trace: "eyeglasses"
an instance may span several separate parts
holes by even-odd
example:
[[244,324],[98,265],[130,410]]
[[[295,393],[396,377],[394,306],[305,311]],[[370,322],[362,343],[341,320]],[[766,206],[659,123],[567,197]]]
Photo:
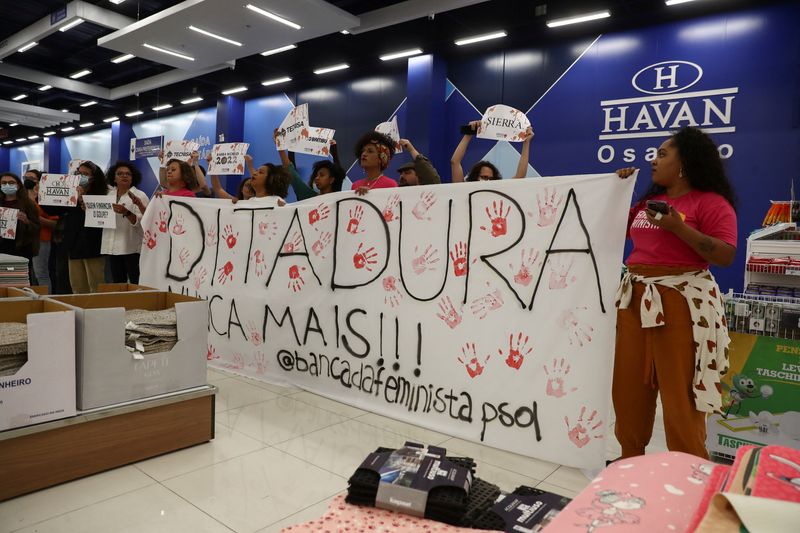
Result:
[[132,176],[132,173],[130,172],[119,172],[119,171],[115,173],[115,175],[120,177],[127,176]]

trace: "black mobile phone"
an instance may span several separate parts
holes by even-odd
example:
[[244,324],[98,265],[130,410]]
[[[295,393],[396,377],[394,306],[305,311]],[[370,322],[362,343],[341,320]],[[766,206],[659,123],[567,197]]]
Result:
[[659,201],[651,200],[647,202],[647,209],[663,214],[669,214],[670,210],[670,205],[665,201]]
[[465,125],[460,126],[460,133],[463,135],[475,135],[476,133],[469,124]]

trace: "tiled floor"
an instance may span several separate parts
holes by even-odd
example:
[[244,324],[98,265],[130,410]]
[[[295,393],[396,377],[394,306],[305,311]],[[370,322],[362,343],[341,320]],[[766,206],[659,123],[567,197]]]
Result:
[[[589,483],[585,475],[578,470],[490,448],[376,415],[296,389],[287,389],[209,370],[209,381],[218,387],[216,438],[211,442],[0,503],[0,533],[11,532],[172,532],[183,531],[202,532],[273,533],[284,527],[318,517],[326,510],[329,500],[346,489],[346,479],[369,452],[379,446],[399,446],[407,439],[446,447],[450,452],[476,458],[479,476],[509,490],[523,483],[572,497]],[[664,450],[663,425],[655,428],[653,451]],[[608,449],[610,459],[620,448],[612,436]]]

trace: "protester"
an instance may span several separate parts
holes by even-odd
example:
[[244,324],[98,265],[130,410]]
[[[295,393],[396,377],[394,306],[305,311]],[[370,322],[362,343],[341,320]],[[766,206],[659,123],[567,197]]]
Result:
[[47,286],[50,293],[55,293],[55,259],[52,244],[52,234],[59,217],[49,215],[42,210],[38,203],[39,182],[41,177],[41,172],[36,169],[29,169],[25,174],[24,185],[27,190],[29,198],[33,201],[36,206],[41,225],[39,241],[39,252],[33,259],[33,266],[38,285]]
[[0,173],[0,207],[17,209],[17,225],[13,239],[0,238],[0,253],[28,258],[29,264],[29,280],[31,285],[38,285],[31,259],[36,256],[39,250],[39,241],[40,223],[36,205],[29,197],[23,183],[18,176],[10,172]]
[[113,283],[139,283],[139,253],[144,234],[140,222],[148,202],[148,196],[136,187],[142,180],[141,172],[132,163],[118,162],[108,170],[107,176],[110,187],[108,196],[111,201],[116,218],[115,228],[103,228],[101,253],[108,256]]
[[[466,181],[470,182],[475,181],[485,181],[502,179],[500,172],[495,165],[490,162],[485,160],[481,160],[474,164],[467,175]],[[451,161],[452,183],[465,182],[463,169],[461,164],[468,146],[474,135],[475,134],[465,134],[452,155]],[[522,150],[516,172],[513,178],[517,179],[526,177],[529,158],[531,141],[534,135],[532,129],[528,127],[522,145]],[[480,132],[480,121],[471,121],[469,125],[473,132]]]
[[387,168],[394,153],[394,141],[386,135],[375,131],[370,131],[363,135],[357,142],[355,148],[355,154],[365,174],[364,178],[353,183],[352,189],[359,195],[366,194],[369,190],[377,188],[391,188],[399,186],[396,181],[384,175],[383,171]]
[[[278,150],[283,167],[287,169],[292,178],[291,186],[294,190],[297,200],[302,200],[324,194],[341,191],[346,173],[339,160],[338,145],[333,138],[330,142],[330,151],[333,161],[326,159],[315,162],[312,168],[311,175],[307,183],[302,180],[294,164],[290,159],[287,150]],[[278,135],[278,128],[274,128],[273,139],[276,140]]]
[[[194,150],[186,162],[194,174],[195,178],[194,183],[188,188],[194,193],[195,197],[199,197],[208,198],[212,196],[212,192],[207,183],[206,178],[206,169],[199,164],[199,152]],[[170,159],[166,166],[159,167],[159,183],[164,189],[169,189],[167,174],[170,161],[181,161],[177,159]],[[163,165],[163,161],[165,154],[163,150],[159,152],[159,160]]]
[[197,180],[196,172],[187,162],[176,159],[171,159],[167,162],[166,169],[166,189],[155,194],[158,196],[163,195],[195,198],[196,196],[193,191],[199,188]]
[[[652,187],[630,210],[628,229],[634,247],[627,260],[628,270],[617,293],[618,306],[617,335],[612,396],[616,415],[615,433],[622,447],[622,458],[644,454],[652,433],[657,397],[660,392],[668,449],[705,458],[706,414],[721,408],[720,376],[727,368],[728,334],[718,286],[708,270],[709,265],[730,266],[736,255],[737,229],[734,194],[715,143],[698,128],[686,127],[661,144],[652,165]],[[628,178],[636,169],[629,168],[617,171],[621,178]]]
[[236,201],[249,199],[256,195],[253,190],[250,177],[239,182],[237,194],[236,196],[230,194],[223,188],[220,182],[219,177],[215,175],[211,175],[210,178],[212,186],[213,196],[217,198],[231,200],[236,199]]
[[400,139],[401,146],[408,152],[413,160],[397,168],[400,175],[399,185],[402,186],[441,184],[441,178],[429,159],[425,156],[419,153],[413,145],[408,139]]

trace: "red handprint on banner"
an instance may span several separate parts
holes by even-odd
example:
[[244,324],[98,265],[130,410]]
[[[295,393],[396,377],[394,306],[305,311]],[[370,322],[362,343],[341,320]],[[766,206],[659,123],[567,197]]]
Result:
[[519,268],[510,263],[508,264],[512,271],[516,271],[513,278],[516,283],[523,286],[528,286],[533,280],[532,271],[539,256],[539,252],[532,248],[528,250],[522,249]]
[[315,226],[319,222],[328,218],[330,213],[330,208],[326,205],[321,203],[315,208],[310,211],[308,215],[309,225]]
[[399,204],[399,194],[393,194],[388,200],[386,205],[383,210],[382,213],[384,220],[388,223],[399,219],[398,211],[397,211]]
[[466,242],[461,241],[454,244],[453,248],[450,252],[450,257],[453,263],[453,269],[455,277],[465,276],[469,269],[467,258],[468,248]]
[[412,270],[417,275],[421,275],[427,270],[436,270],[435,264],[439,262],[439,258],[436,257],[437,249],[434,249],[432,245],[429,244],[422,253],[419,253],[419,246],[414,246],[414,252],[415,256],[412,260]]
[[225,241],[226,244],[229,249],[233,249],[236,245],[239,232],[234,232],[232,226],[229,224],[224,227],[222,237]]
[[266,271],[266,262],[265,257],[263,253],[260,249],[256,249],[253,254],[254,264],[254,269],[257,276],[261,277]]
[[325,257],[322,253],[325,249],[332,241],[332,234],[329,232],[323,232],[317,240],[313,243],[311,248],[313,253],[317,256]]
[[429,191],[427,191],[420,194],[420,199],[412,210],[413,216],[419,220],[431,220],[431,218],[427,216],[429,209],[436,203],[437,199],[435,195]]
[[486,356],[482,364],[479,360],[476,353],[476,347],[474,342],[470,343],[468,342],[461,348],[462,356],[456,359],[462,364],[463,364],[470,378],[474,379],[483,373],[484,369],[490,358],[490,354]]
[[576,307],[572,309],[566,309],[559,314],[558,321],[558,325],[567,332],[570,345],[577,345],[581,347],[592,340],[593,328],[581,320],[577,315],[586,311],[587,307]]
[[247,330],[249,337],[250,342],[255,346],[260,346],[263,342],[263,338],[260,330],[257,325],[252,321],[247,322]]
[[544,188],[544,203],[538,193],[537,196],[537,201],[539,216],[538,226],[544,227],[554,224],[559,207],[563,201],[563,197],[556,198],[556,190],[554,189]]
[[224,285],[228,281],[233,281],[233,272],[234,268],[232,262],[227,261],[224,265],[217,270],[218,277],[217,278],[218,282]]
[[456,309],[449,296],[443,296],[438,303],[440,312],[435,315],[441,320],[451,329],[455,329],[462,321],[462,315]]
[[277,233],[278,226],[276,222],[272,221],[265,220],[261,220],[258,225],[259,235],[266,235],[270,241]]
[[299,292],[303,287],[305,282],[303,276],[302,278],[301,272],[306,270],[305,267],[298,267],[297,265],[293,265],[289,267],[288,276],[289,274],[289,282],[287,286],[293,290],[293,292]]
[[570,373],[571,365],[567,364],[564,358],[560,358],[560,362],[553,358],[552,366],[549,370],[545,364],[543,368],[547,377],[546,394],[553,397],[559,398],[564,396],[570,392],[574,392],[578,389],[574,387],[567,391],[565,383],[566,376]]
[[593,410],[589,418],[584,423],[584,416],[587,408],[584,405],[581,410],[575,426],[570,426],[569,418],[566,415],[564,419],[568,429],[568,439],[579,448],[582,448],[588,444],[592,438],[599,439],[603,436],[602,432],[596,432],[603,424],[602,420],[598,420],[594,425],[591,425],[597,415],[597,411]]
[[551,270],[549,278],[549,288],[555,290],[567,288],[570,283],[576,280],[575,276],[570,277],[570,272],[574,262],[574,258],[570,258],[569,260],[562,258],[558,255],[551,256],[549,265]]
[[206,241],[206,246],[211,247],[215,246],[217,243],[217,239],[216,226],[212,225],[206,232],[206,236],[205,243]]
[[183,225],[184,220],[182,215],[177,215],[175,223],[172,229],[172,233],[177,236],[183,235],[185,233],[185,229]]
[[377,263],[378,254],[373,247],[371,247],[363,251],[364,243],[360,243],[356,252],[353,257],[353,264],[356,269],[365,269],[369,272],[371,272]]
[[504,303],[500,290],[496,288],[492,290],[492,287],[487,283],[490,290],[488,293],[472,301],[470,307],[472,312],[480,319],[485,319],[489,312],[499,309]]
[[152,233],[149,229],[144,232],[144,243],[148,249],[154,249],[157,244],[157,238],[156,240],[157,235],[154,230]]
[[207,276],[207,272],[206,268],[201,266],[194,274],[193,283],[196,290],[199,290],[205,281]]
[[266,373],[267,368],[266,355],[260,351],[255,352],[254,357],[254,364],[257,374],[262,375]]
[[506,235],[507,231],[507,218],[510,212],[511,208],[510,206],[505,207],[503,199],[498,202],[493,200],[492,204],[492,211],[490,212],[488,205],[485,209],[486,214],[491,224],[490,226],[481,226],[480,229],[484,231],[489,231],[493,238]]
[[283,254],[289,254],[294,253],[300,249],[302,244],[302,238],[299,232],[295,231],[292,235],[291,240],[288,242],[284,243],[282,250]]
[[348,232],[354,235],[364,231],[359,229],[359,225],[363,216],[363,208],[361,205],[357,205],[354,209],[350,209],[349,212],[350,219],[347,226],[347,232]]
[[533,352],[533,347],[528,347],[527,344],[529,340],[528,336],[523,337],[523,333],[519,332],[515,341],[513,333],[509,335],[509,346],[507,356],[502,349],[498,349],[499,357],[505,357],[505,363],[512,369],[519,370],[526,356]]
[[160,211],[158,215],[158,222],[157,220],[158,227],[158,231],[162,233],[167,233],[167,221],[168,215],[167,211]]
[[209,344],[207,348],[207,360],[211,361],[211,360],[219,358],[213,345]]
[[387,294],[385,295],[384,302],[393,308],[398,306],[404,295],[399,290],[397,286],[397,279],[393,276],[385,276],[382,281],[383,287]]
[[181,265],[185,268],[187,266],[186,263],[190,255],[190,252],[188,248],[184,247],[180,249],[179,256],[179,261]]

